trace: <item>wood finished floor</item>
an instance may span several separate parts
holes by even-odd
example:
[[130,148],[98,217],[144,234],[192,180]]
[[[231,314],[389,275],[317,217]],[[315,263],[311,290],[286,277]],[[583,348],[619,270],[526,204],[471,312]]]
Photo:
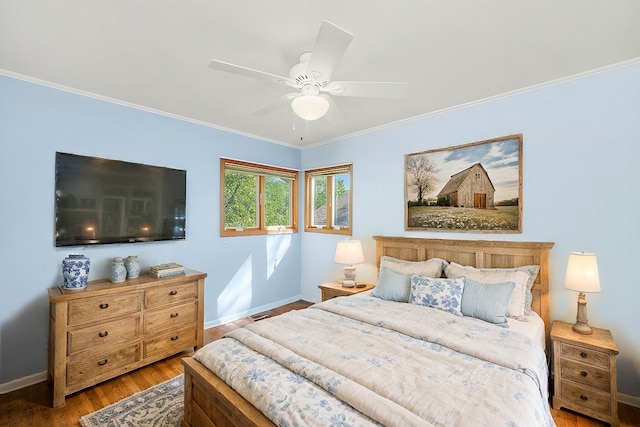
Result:
[[[59,408],[51,408],[51,391],[47,383],[43,382],[0,396],[0,426],[15,427],[72,427],[80,426],[79,420],[82,416],[96,411],[133,394],[181,374],[183,370],[180,360],[192,354],[185,352],[71,395],[67,397],[65,405]],[[551,409],[552,415],[558,427],[598,427],[608,425],[599,421],[584,417],[569,411]],[[233,322],[205,330],[205,344],[218,339],[228,331],[255,321],[249,317]],[[621,427],[640,427],[640,409],[619,403],[619,415]],[[310,303],[303,301],[298,301],[264,313],[271,316],[280,314],[290,310],[306,308]]]

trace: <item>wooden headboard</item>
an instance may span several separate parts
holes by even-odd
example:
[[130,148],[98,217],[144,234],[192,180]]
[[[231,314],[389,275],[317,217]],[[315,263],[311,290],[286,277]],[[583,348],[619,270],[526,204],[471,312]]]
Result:
[[440,258],[450,262],[481,268],[510,268],[528,265],[540,265],[540,270],[532,289],[533,298],[532,309],[545,321],[547,348],[549,350],[550,320],[550,286],[549,253],[555,243],[549,242],[529,242],[437,239],[404,237],[372,236],[376,243],[376,259],[378,270],[381,256],[387,256],[412,261],[422,261],[432,258]]

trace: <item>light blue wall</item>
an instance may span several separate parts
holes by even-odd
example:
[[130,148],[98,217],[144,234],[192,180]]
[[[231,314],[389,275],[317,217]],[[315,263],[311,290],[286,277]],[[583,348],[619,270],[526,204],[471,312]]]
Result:
[[[47,366],[48,288],[61,284],[61,261],[70,251],[79,249],[92,260],[90,280],[107,277],[110,257],[138,254],[144,269],[156,263],[174,261],[207,273],[205,296],[205,321],[210,324],[236,318],[298,298],[300,286],[300,235],[265,236],[224,239],[219,238],[219,157],[228,157],[299,169],[301,155],[299,150],[244,137],[202,126],[6,77],[0,75],[0,220],[2,247],[0,258],[0,290],[0,384],[44,371]],[[127,244],[80,248],[54,248],[54,156],[55,150],[171,167],[187,170],[187,239],[183,241]]]
[[[552,318],[574,322],[577,294],[562,287],[568,252],[580,249],[597,253],[603,292],[588,295],[590,325],[611,329],[619,347],[619,391],[640,397],[640,318],[637,311],[640,289],[631,267],[640,259],[638,214],[640,207],[636,162],[640,153],[640,64],[635,65],[445,113],[306,150],[300,151],[0,76],[0,225],[3,229],[0,286],[0,384],[46,370],[47,289],[61,282],[60,264],[69,249],[55,249],[53,243],[54,151],[59,150],[180,168],[188,171],[187,240],[183,242],[89,247],[82,251],[92,259],[92,279],[106,276],[109,257],[139,254],[144,266],[166,261],[177,261],[207,273],[205,319],[210,325],[273,304],[302,297],[312,302],[321,299],[317,284],[341,277],[341,267],[333,263],[334,246],[341,237],[302,233],[290,236],[223,239],[219,238],[219,156],[303,169],[350,162],[354,164],[354,237],[363,241],[366,263],[358,266],[358,278],[372,282],[375,278],[373,234],[556,242],[551,254]],[[403,163],[405,154],[488,139],[523,132],[524,233],[520,234],[478,234],[405,232],[403,225]]]
[[[445,113],[306,150],[302,154],[302,169],[349,162],[353,162],[354,202],[354,238],[363,241],[366,263],[357,266],[358,278],[367,281],[375,281],[375,245],[370,235],[382,235],[556,242],[551,254],[551,319],[575,322],[577,293],[564,289],[564,275],[569,251],[588,251],[597,253],[602,287],[602,293],[587,295],[590,325],[612,330],[620,351],[618,362],[618,387],[621,392],[640,397],[640,316],[638,309],[640,298],[640,282],[632,267],[640,261],[640,228],[638,217],[640,208],[640,63],[631,66]],[[403,164],[405,154],[485,140],[516,133],[523,133],[523,225],[523,234],[477,234],[410,232],[404,230],[404,197]],[[317,284],[342,277],[341,266],[333,264],[333,255],[338,237],[307,233],[302,236],[302,295],[308,299],[317,297]]]

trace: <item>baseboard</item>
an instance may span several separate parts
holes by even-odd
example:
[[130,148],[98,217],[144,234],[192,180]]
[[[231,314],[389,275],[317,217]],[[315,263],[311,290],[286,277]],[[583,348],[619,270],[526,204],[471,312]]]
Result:
[[42,372],[38,373],[27,376],[10,381],[9,382],[0,384],[0,394],[8,393],[47,380],[47,370]]
[[619,403],[623,403],[633,407],[640,408],[640,396],[636,396],[618,392],[617,395],[618,401]]
[[250,310],[246,310],[211,321],[204,324],[204,329],[207,329],[238,320],[259,313],[280,307],[284,305],[298,301],[303,298],[299,295],[294,297],[279,301],[269,304],[254,308]]

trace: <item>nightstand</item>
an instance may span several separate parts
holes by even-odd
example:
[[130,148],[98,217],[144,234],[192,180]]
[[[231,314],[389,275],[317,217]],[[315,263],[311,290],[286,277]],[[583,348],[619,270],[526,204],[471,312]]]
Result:
[[374,288],[376,286],[371,284],[367,284],[363,287],[343,287],[340,282],[333,282],[329,283],[322,284],[318,286],[321,290],[322,294],[322,301],[342,296],[348,296],[363,292]]
[[554,321],[551,331],[554,384],[553,409],[558,409],[563,407],[606,422],[614,426],[619,426],[617,407],[617,381],[616,358],[618,349],[610,331],[605,329],[593,328],[593,334],[589,335],[580,334],[572,331],[572,324],[564,322]]

